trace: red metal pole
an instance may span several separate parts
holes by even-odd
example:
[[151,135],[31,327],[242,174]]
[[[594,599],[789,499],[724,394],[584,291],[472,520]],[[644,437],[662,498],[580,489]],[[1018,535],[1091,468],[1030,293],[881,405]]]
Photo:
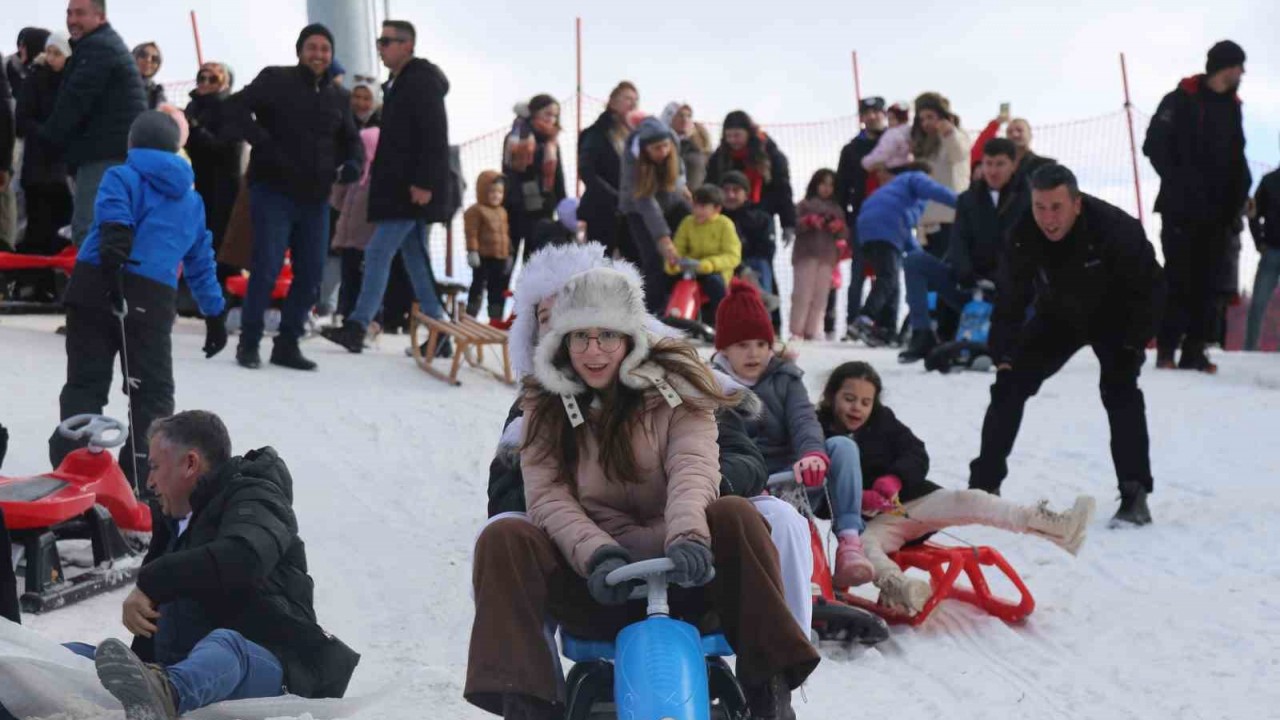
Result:
[[[575,95],[576,105],[576,137],[580,138],[582,130],[583,82],[582,51],[582,21],[579,16],[575,21],[576,49],[576,91]],[[575,167],[575,195],[580,198],[582,191],[580,178]]]
[[196,14],[194,10],[190,10],[190,18],[193,34],[196,50],[197,58],[199,65],[204,65],[202,50],[200,35],[198,29]]
[[1145,222],[1140,182],[1132,108],[1127,73],[1125,54],[1120,52],[1120,61],[1125,99],[1124,106],[1126,113],[1131,154],[1132,169],[1137,208],[1137,214],[1140,222]]
[[855,93],[855,98],[856,106],[855,111],[860,114],[860,106],[862,97],[860,87],[860,77],[857,51],[852,51],[852,64]]

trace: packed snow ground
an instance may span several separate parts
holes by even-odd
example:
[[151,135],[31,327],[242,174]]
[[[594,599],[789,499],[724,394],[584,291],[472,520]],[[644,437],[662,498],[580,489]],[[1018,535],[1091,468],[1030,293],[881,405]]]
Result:
[[[994,545],[1012,562],[1035,594],[1038,609],[1022,626],[1010,626],[962,604],[944,603],[921,629],[895,628],[891,640],[870,651],[824,648],[824,661],[795,702],[799,717],[990,718],[1256,718],[1280,716],[1280,567],[1274,557],[1280,546],[1280,357],[1220,354],[1220,376],[1155,371],[1144,374],[1157,491],[1150,501],[1156,524],[1144,530],[1110,531],[1105,524],[1115,506],[1115,485],[1094,357],[1084,350],[1030,403],[1004,496],[1029,503],[1044,496],[1061,508],[1080,492],[1097,496],[1100,508],[1080,557],[1072,558],[1046,542],[987,529],[965,528],[955,533],[969,542]],[[268,366],[254,373],[235,366],[231,348],[210,361],[200,353],[203,325],[183,320],[174,335],[178,409],[209,408],[226,419],[237,452],[268,444],[279,449],[295,476],[296,509],[316,584],[316,607],[323,625],[364,654],[348,694],[387,696],[357,718],[483,717],[461,698],[471,620],[471,547],[484,518],[487,468],[514,391],[470,369],[457,389],[425,376],[403,355],[404,337],[383,337],[379,350],[356,357],[318,339],[303,345],[320,372],[300,373]],[[991,376],[969,373],[944,377],[897,364],[894,354],[832,343],[806,346],[799,361],[815,398],[829,370],[846,359],[870,359],[885,376],[888,404],[927,442],[933,461],[932,479],[946,486],[962,487],[976,449]],[[0,419],[13,434],[5,474],[31,474],[47,469],[46,439],[55,424],[66,359],[54,318],[0,317]],[[57,641],[126,636],[118,617],[124,589],[48,615],[26,617],[27,626]],[[117,386],[108,412],[122,418],[126,411]]]

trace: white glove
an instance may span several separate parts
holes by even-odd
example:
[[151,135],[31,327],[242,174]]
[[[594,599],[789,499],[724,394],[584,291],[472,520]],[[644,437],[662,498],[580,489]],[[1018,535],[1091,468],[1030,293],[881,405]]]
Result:
[[469,251],[467,254],[467,264],[473,269],[479,268],[481,264],[481,260],[477,251]]

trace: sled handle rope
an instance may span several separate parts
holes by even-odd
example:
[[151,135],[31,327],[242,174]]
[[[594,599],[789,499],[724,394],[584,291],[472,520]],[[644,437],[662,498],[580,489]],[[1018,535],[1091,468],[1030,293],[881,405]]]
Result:
[[133,472],[130,481],[135,497],[141,497],[138,480],[137,445],[132,403],[136,381],[130,374],[128,359],[128,349],[125,319],[128,312],[128,306],[122,292],[119,308],[113,308],[113,313],[118,319],[121,338],[121,357],[126,389],[128,423],[129,427],[128,436],[131,467]]

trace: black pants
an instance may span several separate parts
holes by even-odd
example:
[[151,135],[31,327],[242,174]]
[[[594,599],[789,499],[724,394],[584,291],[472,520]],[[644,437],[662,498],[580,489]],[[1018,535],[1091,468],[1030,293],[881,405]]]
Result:
[[358,248],[344,247],[339,250],[340,266],[340,286],[336,314],[344,318],[348,317],[354,309],[361,288],[363,276],[364,250]]
[[72,197],[66,183],[23,185],[27,215],[27,227],[21,249],[24,254],[50,255],[56,253],[68,243],[57,235],[58,230],[70,223],[72,211]]
[[[9,535],[5,524],[3,510],[0,510],[0,617],[16,623],[20,623],[20,607],[17,592],[17,585],[12,561],[13,557]],[[0,720],[5,716],[0,708]]]
[[1058,372],[1081,347],[1089,344],[1101,364],[1100,393],[1110,426],[1112,458],[1119,483],[1138,482],[1150,493],[1153,488],[1149,457],[1149,443],[1144,396],[1137,384],[1142,358],[1122,347],[1122,331],[1105,331],[1090,339],[1084,339],[1066,323],[1037,316],[1024,327],[1021,347],[1013,354],[1012,369],[1000,371],[991,389],[991,401],[983,423],[980,456],[971,463],[970,487],[989,491],[998,489],[1008,472],[1007,463],[1019,430],[1027,400],[1036,394],[1044,381]]
[[953,223],[942,223],[936,231],[927,235],[928,243],[924,250],[938,259],[944,259],[947,255],[952,233]]
[[1163,319],[1157,338],[1159,354],[1172,357],[1181,341],[1184,350],[1200,351],[1212,338],[1216,322],[1216,301],[1213,284],[1226,257],[1230,235],[1229,228],[1211,225],[1184,224],[1168,221],[1162,226],[1161,236],[1168,290]]
[[897,333],[898,308],[900,303],[901,289],[900,277],[901,271],[901,254],[894,243],[879,241],[865,243],[862,247],[864,261],[874,270],[875,278],[867,298],[861,310],[861,314],[875,320],[877,325],[893,333]]
[[[132,422],[130,437],[119,451],[120,464],[125,476],[135,482],[142,497],[147,498],[148,454],[147,431],[153,420],[174,414],[174,383],[172,367],[171,333],[174,315],[171,298],[168,307],[132,303],[124,324],[129,380],[123,381],[124,392],[131,396]],[[122,354],[122,340],[119,321],[106,302],[99,306],[68,304],[66,318],[67,379],[60,395],[60,419],[83,413],[100,414],[107,404],[117,356]],[[68,453],[84,445],[65,439],[55,430],[49,441],[51,465],[56,468]],[[136,456],[132,459],[129,454],[136,442]]]
[[482,258],[480,266],[473,269],[473,280],[468,294],[467,313],[473,317],[477,317],[487,290],[488,308],[489,319],[502,319],[505,303],[505,292],[508,286],[507,260],[503,258]]

